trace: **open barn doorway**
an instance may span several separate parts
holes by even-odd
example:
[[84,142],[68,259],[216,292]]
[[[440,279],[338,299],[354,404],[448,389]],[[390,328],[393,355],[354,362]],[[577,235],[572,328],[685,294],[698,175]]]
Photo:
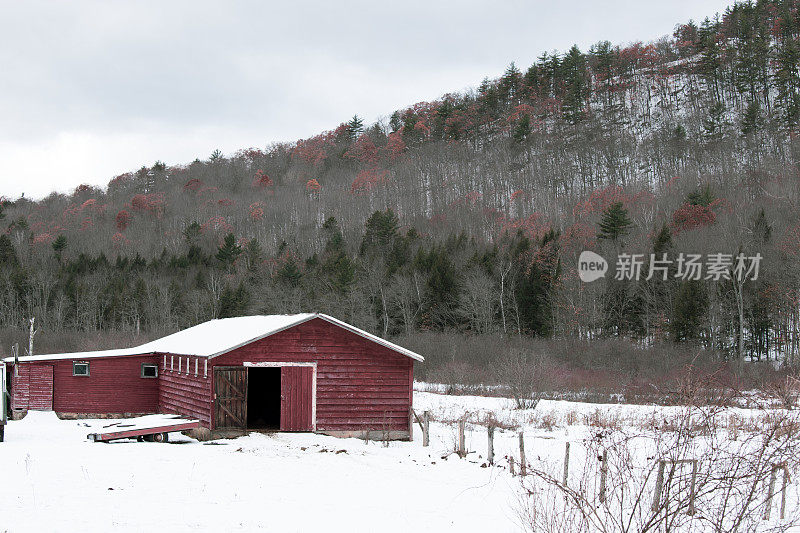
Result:
[[250,367],[248,371],[247,412],[247,429],[279,430],[281,426],[281,367]]

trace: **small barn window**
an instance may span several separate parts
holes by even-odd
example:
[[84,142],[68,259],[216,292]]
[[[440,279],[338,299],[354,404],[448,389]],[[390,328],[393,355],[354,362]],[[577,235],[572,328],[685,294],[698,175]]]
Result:
[[142,363],[141,368],[141,378],[158,378],[158,367],[154,364],[150,364]]
[[173,371],[174,369],[174,357],[172,354],[170,357],[170,371]]
[[73,376],[90,376],[89,363],[87,362],[73,362]]
[[197,357],[195,360],[195,365],[194,374],[196,378],[198,375],[198,366],[199,360]]

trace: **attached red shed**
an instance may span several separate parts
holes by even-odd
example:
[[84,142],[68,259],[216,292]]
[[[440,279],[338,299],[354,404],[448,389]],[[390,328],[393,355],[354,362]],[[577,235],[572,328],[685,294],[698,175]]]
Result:
[[101,415],[163,412],[185,415],[199,419],[205,427],[221,432],[266,429],[286,431],[316,431],[334,435],[403,438],[410,437],[414,361],[423,361],[422,356],[324,314],[300,314],[240,317],[210,321],[141,346],[131,349],[22,357],[15,366],[10,358],[12,410],[43,409],[76,415]]

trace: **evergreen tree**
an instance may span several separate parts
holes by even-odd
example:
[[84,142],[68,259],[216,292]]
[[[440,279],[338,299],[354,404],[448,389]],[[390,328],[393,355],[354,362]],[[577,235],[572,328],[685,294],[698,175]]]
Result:
[[250,296],[244,284],[240,283],[236,289],[231,289],[227,284],[220,295],[218,318],[227,318],[245,315],[249,306]]
[[560,276],[560,263],[558,259],[558,233],[550,229],[538,243],[538,252],[533,254],[536,258],[533,262],[528,259],[531,255],[527,253],[528,244],[527,239],[518,243],[516,247],[519,257],[523,262],[521,270],[523,274],[516,287],[516,297],[519,307],[520,320],[524,331],[534,336],[551,336],[554,328],[554,316],[553,291]]
[[574,44],[561,63],[560,68],[564,86],[562,110],[565,119],[571,123],[575,124],[584,119],[587,99],[591,90],[586,58]]
[[332,289],[337,292],[342,293],[346,292],[354,281],[355,275],[355,266],[351,259],[347,255],[343,236],[339,228],[338,223],[334,217],[329,217],[323,225],[323,229],[327,234],[327,240],[322,260],[320,266],[321,273],[326,279]]
[[709,185],[706,185],[692,192],[687,195],[687,202],[691,205],[704,206],[708,206],[715,200],[715,196],[712,191]]
[[19,264],[16,252],[8,235],[4,234],[0,234],[0,265],[7,267],[17,267]]
[[289,256],[283,264],[278,270],[275,275],[278,282],[295,288],[299,287],[301,279],[304,275],[298,266],[293,256]]
[[198,243],[202,234],[202,230],[201,226],[198,222],[194,221],[186,226],[183,232],[184,237],[187,243],[190,247]]
[[724,134],[724,128],[728,125],[724,115],[725,111],[725,108],[721,101],[717,101],[710,107],[708,116],[703,122],[703,130],[706,136],[711,139],[718,139]]
[[522,74],[513,61],[508,67],[501,79],[499,86],[499,97],[505,102],[515,106],[519,99],[519,93],[522,81]]
[[247,261],[248,269],[252,271],[256,270],[258,266],[263,260],[263,251],[261,246],[257,239],[250,239],[246,244],[243,251]]
[[348,136],[351,141],[355,139],[360,134],[364,131],[363,121],[358,115],[354,115],[350,121],[348,122],[346,127]]
[[747,106],[741,121],[741,131],[744,136],[760,129],[761,123],[761,114],[760,105],[757,100],[752,100]]
[[67,245],[67,238],[63,235],[59,235],[54,241],[51,245],[57,258],[60,263],[63,251]]
[[684,280],[680,284],[673,303],[673,314],[671,318],[669,327],[672,338],[676,342],[682,342],[699,340],[703,329],[704,320],[708,307],[708,295],[702,282],[698,280]]
[[600,239],[606,239],[615,242],[621,237],[628,233],[629,229],[633,224],[628,214],[628,210],[623,206],[622,202],[614,202],[605,209],[600,222],[598,223],[599,229],[597,236]]
[[221,262],[226,269],[230,269],[232,267],[236,260],[242,252],[242,248],[236,241],[236,239],[233,233],[229,233],[224,238],[223,244],[219,247],[215,257]]
[[520,118],[513,132],[513,137],[516,142],[521,144],[525,142],[531,133],[532,129],[529,115],[525,112]]

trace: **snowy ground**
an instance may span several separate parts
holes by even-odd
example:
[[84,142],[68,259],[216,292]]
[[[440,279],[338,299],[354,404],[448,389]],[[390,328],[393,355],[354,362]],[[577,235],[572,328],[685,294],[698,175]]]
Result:
[[[566,441],[578,443],[595,429],[597,422],[625,426],[647,425],[670,414],[671,408],[544,401],[533,411],[512,410],[508,399],[445,395],[415,392],[415,411],[432,411],[431,447],[423,448],[418,426],[414,442],[394,442],[385,447],[380,443],[307,434],[252,434],[241,438],[201,443],[174,433],[169,444],[121,441],[108,444],[88,442],[85,436],[109,424],[109,420],[58,420],[53,413],[30,412],[24,420],[8,423],[5,442],[0,444],[0,531],[139,531],[143,530],[196,531],[519,531],[518,505],[520,489],[519,478],[510,476],[508,457],[519,457],[518,425],[523,428],[528,461],[534,464],[562,460]],[[466,444],[470,452],[464,460],[451,453],[458,438],[455,420],[469,412],[475,421],[491,415],[509,429],[498,429],[495,438],[496,466],[486,466],[487,436],[484,426],[467,425]],[[729,420],[751,420],[760,413],[740,409],[727,414]],[[577,470],[587,459],[577,444],[570,455]]]

